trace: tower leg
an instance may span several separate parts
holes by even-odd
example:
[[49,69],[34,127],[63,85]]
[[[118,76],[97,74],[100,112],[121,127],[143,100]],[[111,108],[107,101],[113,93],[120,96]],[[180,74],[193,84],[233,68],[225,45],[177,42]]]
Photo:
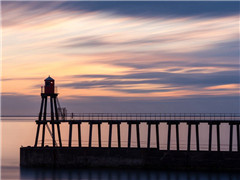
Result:
[[57,127],[58,134],[59,142],[59,146],[62,147],[62,144],[60,130],[60,126],[58,122]]
[[[43,121],[45,121],[47,123],[46,121],[47,107],[47,97],[48,96],[44,97],[44,102],[45,100],[44,107],[44,114]],[[44,147],[45,135],[45,125],[46,125],[44,122],[43,124],[42,139],[42,147]]]
[[50,101],[51,113],[51,117],[52,131],[52,139],[53,147],[55,147],[55,135],[54,120],[54,115],[53,104],[52,97],[50,97]]
[[[54,97],[54,101],[55,113],[56,121],[59,121],[58,110],[57,112],[57,107],[56,98],[58,97]],[[59,142],[59,146],[62,147],[61,135],[59,123],[57,123],[57,127]]]
[[39,134],[40,127],[40,123],[39,125],[38,123],[36,136],[35,143],[34,147],[37,147]]
[[39,118],[38,120],[41,121],[42,115],[42,113],[44,101],[45,98],[42,96],[41,105],[40,107]]
[[45,125],[47,124],[43,123],[42,137],[42,145],[40,146],[44,147],[45,133]]
[[[42,115],[43,106],[44,102],[44,97],[42,96],[41,104],[40,109],[38,121],[41,121]],[[38,124],[36,136],[35,143],[35,145],[33,146],[37,147],[39,134],[40,126],[40,124]]]

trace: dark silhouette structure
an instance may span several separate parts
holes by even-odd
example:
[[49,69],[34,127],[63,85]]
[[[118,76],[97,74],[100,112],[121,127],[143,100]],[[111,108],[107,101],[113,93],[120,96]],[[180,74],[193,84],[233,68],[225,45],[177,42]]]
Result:
[[55,140],[55,124],[57,127],[58,136],[59,142],[59,146],[62,147],[61,137],[60,126],[59,124],[62,123],[59,121],[58,110],[60,107],[57,106],[58,99],[57,101],[58,92],[57,94],[56,92],[55,83],[54,79],[49,76],[49,77],[45,79],[45,86],[41,87],[41,103],[40,110],[39,114],[38,121],[36,121],[37,125],[37,132],[34,146],[37,147],[39,134],[40,128],[42,125],[42,139],[41,146],[44,147],[45,137],[45,131],[46,125],[48,129],[50,132],[47,122],[47,112],[48,96],[50,100],[50,112],[51,118],[50,123],[52,127],[52,132],[51,132],[53,148],[54,147],[58,144],[57,143]]

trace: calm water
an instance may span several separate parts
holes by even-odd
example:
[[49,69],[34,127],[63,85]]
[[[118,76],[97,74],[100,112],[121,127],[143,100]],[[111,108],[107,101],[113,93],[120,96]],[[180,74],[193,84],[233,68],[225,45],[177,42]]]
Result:
[[[111,179],[122,180],[169,180],[240,180],[240,173],[220,172],[222,173],[206,172],[188,172],[178,171],[134,170],[99,169],[61,169],[57,170],[37,169],[32,169],[20,168],[19,163],[19,148],[22,146],[34,145],[36,129],[36,125],[33,118],[4,118],[1,122],[2,133],[1,152],[2,150],[1,163],[1,179],[54,179],[73,179],[96,180],[104,179],[109,180]],[[208,135],[208,128],[204,125],[200,125],[200,149],[207,149]],[[221,126],[221,149],[226,149],[228,144],[229,138],[228,139],[229,131],[228,126]],[[160,132],[160,148],[165,149],[167,140],[167,128],[166,124],[161,124],[159,128]],[[180,127],[180,139],[181,149],[186,149],[187,136],[187,126],[183,124]],[[140,127],[141,137],[141,145],[146,147],[147,133],[147,126],[143,123]],[[82,124],[82,139],[85,146],[88,144],[88,124]],[[102,134],[103,146],[107,146],[108,134],[108,126],[103,124],[101,128]],[[123,146],[127,146],[127,125],[123,124],[121,127],[121,134],[123,142]],[[68,129],[67,125],[61,125],[62,136],[64,145],[67,145]],[[97,127],[93,127],[93,146],[97,146]],[[75,126],[73,129],[73,145],[77,145],[77,130]],[[152,128],[152,141],[151,143],[152,147],[156,147],[155,136],[155,128]],[[136,138],[135,127],[133,126],[132,132],[133,146],[136,146]],[[114,126],[113,131],[113,145],[117,146],[116,130]],[[171,148],[175,150],[175,133],[173,127],[172,134],[172,144]],[[215,129],[213,129],[213,149],[216,149],[216,144]],[[195,136],[193,130],[192,135],[192,148],[195,149]],[[48,132],[47,132],[46,141],[50,144],[51,140]],[[234,150],[236,150],[236,139],[234,139]]]

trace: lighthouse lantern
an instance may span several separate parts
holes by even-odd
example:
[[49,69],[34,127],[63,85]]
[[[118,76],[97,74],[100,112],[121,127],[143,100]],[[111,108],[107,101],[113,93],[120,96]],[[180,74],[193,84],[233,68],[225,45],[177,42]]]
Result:
[[54,94],[54,90],[55,89],[54,85],[55,87],[54,83],[54,79],[49,76],[49,77],[45,79],[45,94]]

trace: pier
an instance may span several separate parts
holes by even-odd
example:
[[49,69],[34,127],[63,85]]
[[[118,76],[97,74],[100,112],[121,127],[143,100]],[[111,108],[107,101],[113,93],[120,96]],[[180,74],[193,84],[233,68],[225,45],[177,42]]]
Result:
[[[44,140],[46,131],[45,127],[48,123],[50,128],[52,126],[52,145],[54,148],[58,142],[59,147],[62,147],[60,128],[60,124],[67,123],[69,127],[68,147],[72,147],[72,140],[73,126],[77,126],[78,136],[78,147],[82,147],[81,135],[81,127],[83,123],[88,124],[89,132],[89,138],[88,147],[92,147],[93,126],[97,126],[98,143],[98,147],[102,147],[101,131],[101,127],[103,123],[107,124],[109,133],[108,146],[110,149],[112,142],[113,126],[115,126],[117,131],[117,138],[118,148],[122,148],[121,137],[121,124],[127,124],[128,130],[128,137],[127,148],[131,148],[132,140],[132,134],[136,132],[137,142],[137,148],[141,148],[141,138],[140,124],[147,124],[147,148],[151,148],[151,143],[152,139],[151,136],[153,127],[155,128],[156,148],[160,150],[159,139],[161,135],[158,127],[162,124],[167,124],[167,149],[164,150],[171,150],[171,137],[174,130],[175,132],[176,146],[176,150],[180,150],[179,134],[182,132],[179,129],[180,124],[187,126],[187,150],[191,152],[192,131],[194,127],[196,135],[195,136],[196,150],[200,151],[200,143],[199,135],[207,132],[200,132],[199,129],[200,124],[206,124],[208,127],[208,138],[209,136],[208,150],[212,152],[212,144],[213,128],[216,128],[217,146],[217,151],[221,151],[221,136],[229,136],[228,152],[233,150],[233,138],[237,138],[237,148],[240,152],[240,134],[239,130],[240,120],[240,114],[236,113],[164,113],[75,113],[68,113],[63,117],[59,117],[59,120],[51,120],[50,113],[44,120],[36,120],[36,124],[38,125],[35,143],[34,147],[45,147]],[[221,134],[220,127],[223,124],[228,125],[230,130],[228,134]],[[39,142],[40,125],[42,128],[42,140]],[[55,132],[54,127],[57,126],[58,133]],[[235,130],[236,137],[233,137],[233,131]],[[133,127],[135,127],[135,132],[133,132]]]
[[[46,84],[45,89],[42,88],[41,97],[42,98],[39,115],[36,121],[37,127],[35,142],[32,147],[24,147],[20,148],[20,165],[27,167],[123,167],[173,169],[189,169],[240,170],[240,134],[239,130],[240,120],[240,113],[68,113],[60,107],[55,88],[53,79],[49,77],[45,80]],[[166,147],[162,148],[160,145],[160,138],[164,136],[160,128],[164,124],[167,132]],[[103,146],[102,137],[102,126],[107,126],[108,136],[107,146]],[[208,137],[208,144],[207,149],[201,148],[201,140],[199,136],[203,134]],[[147,140],[146,144],[142,144],[143,133],[140,126],[144,124],[147,128]],[[183,133],[187,134],[186,139],[187,144],[185,148],[181,148],[180,137]],[[61,135],[61,124],[67,125],[68,129],[68,137]],[[73,145],[73,127],[77,127],[77,144]],[[228,138],[228,148],[222,148],[221,139],[223,137]],[[94,139],[98,139],[98,146],[92,146],[93,134],[94,127],[97,127]],[[127,145],[123,144],[121,131],[127,132]],[[45,142],[45,134],[48,132],[51,136],[51,144]],[[117,146],[112,146],[113,133],[117,134]],[[82,134],[82,128],[83,125],[89,129],[89,134]],[[216,135],[217,148],[213,150],[213,135]],[[88,136],[88,143],[83,146],[82,139],[83,136]],[[136,136],[136,146],[132,146],[133,142],[132,138],[133,132]],[[222,124],[229,129],[228,133],[221,131]],[[47,113],[48,97],[50,100],[50,113]],[[237,141],[237,147],[233,148],[233,140]],[[175,142],[172,142],[172,135],[175,134]],[[199,128],[203,124],[208,130]],[[153,132],[155,132],[154,139],[155,143],[153,147]],[[67,139],[67,144],[62,142],[62,139]],[[184,125],[186,128],[184,131],[180,127]],[[194,141],[195,147],[193,148],[193,143]],[[113,131],[113,127],[117,128]],[[193,140],[193,132],[195,137]]]

